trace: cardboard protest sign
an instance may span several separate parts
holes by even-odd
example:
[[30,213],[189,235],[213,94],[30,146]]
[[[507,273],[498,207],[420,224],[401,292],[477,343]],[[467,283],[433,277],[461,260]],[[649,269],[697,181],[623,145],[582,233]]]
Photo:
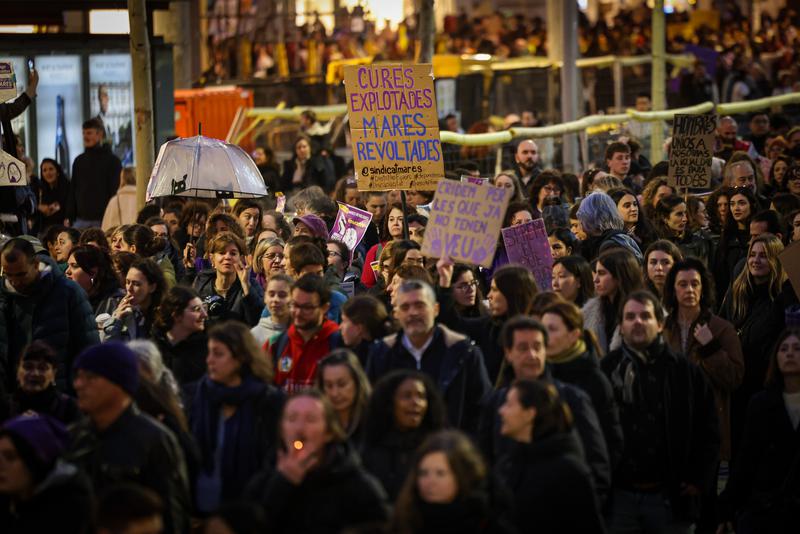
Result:
[[477,177],[469,175],[461,175],[460,181],[466,183],[471,183],[480,185],[480,184],[489,182],[489,179],[486,177]]
[[673,134],[670,149],[668,181],[671,186],[681,189],[692,188],[707,189],[711,188],[711,169],[715,138],[715,132],[717,120],[715,115],[674,115]]
[[437,182],[444,176],[443,154],[440,140],[431,65],[399,65],[398,64],[345,66],[344,76],[355,168],[358,179],[358,189],[363,191],[398,190],[435,190]]
[[340,241],[346,245],[350,251],[352,261],[352,255],[354,250],[363,238],[370,223],[373,215],[368,211],[363,210],[338,201],[339,210],[329,237],[335,240]]
[[5,102],[14,98],[17,96],[16,78],[15,76],[13,64],[10,60],[2,60],[0,63],[0,103]]
[[26,167],[24,163],[6,152],[0,149],[0,186],[24,186],[28,185]]
[[800,241],[791,244],[784,249],[779,255],[779,260],[791,283],[796,294],[800,299]]
[[523,265],[531,271],[535,278],[540,291],[547,291],[551,290],[553,259],[544,220],[540,218],[525,223],[502,229],[502,236],[509,262]]
[[435,258],[448,257],[455,262],[490,267],[492,263],[502,223],[510,198],[510,189],[499,188],[486,184],[471,184],[442,178],[437,187],[422,247],[423,255]]

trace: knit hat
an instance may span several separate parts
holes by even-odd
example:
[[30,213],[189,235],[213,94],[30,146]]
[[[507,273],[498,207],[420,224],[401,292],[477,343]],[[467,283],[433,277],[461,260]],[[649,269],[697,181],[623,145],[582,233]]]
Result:
[[294,220],[295,223],[300,222],[307,226],[313,235],[324,239],[328,239],[328,229],[323,219],[316,215],[312,214],[307,214],[300,217],[296,217]]
[[60,421],[46,415],[34,414],[32,415],[23,415],[7,420],[2,427],[2,432],[8,434],[17,440],[21,440],[33,454],[32,460],[44,466],[50,466],[67,448],[69,441],[69,433]]
[[74,365],[75,370],[86,370],[103,377],[117,385],[131,395],[135,395],[139,382],[139,376],[138,359],[135,353],[123,343],[113,341],[91,346],[78,356]]

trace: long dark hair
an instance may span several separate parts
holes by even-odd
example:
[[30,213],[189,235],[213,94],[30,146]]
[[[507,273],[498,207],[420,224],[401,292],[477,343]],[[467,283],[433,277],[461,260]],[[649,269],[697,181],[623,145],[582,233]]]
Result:
[[353,322],[366,328],[372,340],[378,339],[390,334],[392,330],[392,324],[384,304],[374,296],[366,294],[361,294],[348,299],[342,306],[341,313]]
[[161,303],[164,294],[166,290],[166,282],[162,271],[156,262],[149,258],[139,258],[133,262],[127,270],[125,274],[131,269],[137,269],[143,274],[150,284],[156,285],[156,288],[151,295],[149,307],[145,314],[149,323],[155,317],[157,310]]
[[236,360],[240,362],[242,375],[249,374],[263,381],[268,383],[272,380],[273,370],[268,354],[261,350],[252,334],[247,326],[239,321],[232,320],[219,323],[208,330],[208,339],[216,341],[225,345]]
[[612,249],[601,254],[595,262],[599,263],[613,276],[617,283],[617,291],[613,298],[609,300],[606,296],[601,299],[613,307],[615,311],[614,318],[616,318],[617,312],[621,311],[626,296],[630,293],[643,288],[643,277],[641,267],[633,254],[623,249]]
[[477,271],[474,267],[464,264],[455,264],[453,269],[452,282],[455,285],[458,279],[466,272],[472,272],[475,281],[478,282],[476,286],[476,292],[475,303],[469,308],[460,312],[462,316],[471,317],[484,316],[488,314],[488,311],[483,303],[484,297],[480,282],[480,278]]
[[167,244],[166,240],[160,237],[156,236],[150,227],[140,224],[131,224],[125,229],[122,234],[124,242],[131,246],[136,246],[135,252],[141,256],[150,257],[165,249]]
[[155,327],[160,331],[166,333],[174,326],[175,320],[175,315],[180,315],[194,298],[200,298],[199,293],[191,287],[178,285],[169,289],[163,298],[155,320]]
[[498,290],[502,293],[506,300],[508,309],[506,315],[508,317],[528,313],[534,298],[539,292],[537,284],[531,272],[525,267],[518,265],[511,264],[500,267],[494,274],[492,278]]
[[576,255],[572,255],[556,259],[555,258],[553,266],[561,265],[577,279],[580,283],[578,295],[575,300],[575,305],[582,306],[588,300],[594,296],[594,291],[592,267],[582,256]]
[[429,436],[416,451],[414,461],[397,499],[394,521],[396,532],[407,534],[423,531],[424,527],[419,507],[423,502],[418,490],[418,481],[419,467],[424,458],[430,454],[440,452],[446,456],[448,464],[454,476],[458,490],[458,498],[471,495],[483,485],[488,475],[488,468],[483,458],[471,440],[459,430],[442,430]]
[[568,433],[572,427],[573,419],[570,409],[561,399],[555,386],[544,381],[516,379],[509,390],[513,389],[517,391],[519,403],[526,409],[534,408],[537,412],[533,423],[532,440],[536,441],[554,434]]
[[673,323],[677,321],[677,311],[679,306],[675,290],[675,283],[678,272],[693,270],[697,271],[700,277],[701,283],[700,308],[702,316],[706,315],[715,306],[715,293],[713,280],[708,269],[702,261],[693,257],[687,257],[687,258],[676,262],[672,267],[666,278],[662,300],[662,302],[668,314],[667,321]]
[[[663,197],[656,205],[654,212],[654,224],[660,238],[675,241],[680,237],[667,225],[667,220],[675,209],[682,204],[686,204],[686,202],[682,197],[673,194]],[[684,232],[690,233],[688,220],[687,225]],[[688,209],[687,207],[687,219],[688,219]]]
[[113,269],[110,255],[105,251],[97,247],[88,245],[74,247],[69,254],[74,257],[75,261],[82,270],[90,275],[92,284],[89,294],[90,300],[94,300],[97,298],[102,298],[109,295],[120,287],[119,282]]
[[784,378],[782,373],[778,366],[777,358],[779,349],[782,343],[788,338],[793,336],[800,339],[800,328],[796,327],[788,327],[782,331],[777,340],[770,355],[768,367],[766,375],[765,384],[766,388],[775,388],[782,391],[784,388]]
[[53,165],[56,170],[57,181],[56,188],[60,187],[66,184],[67,177],[61,165],[55,160],[51,158],[43,158],[40,163],[40,172],[41,182],[43,186],[50,187],[41,175],[42,175],[41,168],[46,163]]
[[427,433],[442,429],[445,424],[446,419],[444,403],[437,387],[428,375],[415,370],[405,369],[399,369],[384,376],[376,383],[367,410],[365,425],[365,443],[369,445],[376,445],[396,425],[394,412],[395,402],[395,393],[400,385],[407,380],[415,380],[423,383],[428,403],[427,409],[418,431],[423,433]]

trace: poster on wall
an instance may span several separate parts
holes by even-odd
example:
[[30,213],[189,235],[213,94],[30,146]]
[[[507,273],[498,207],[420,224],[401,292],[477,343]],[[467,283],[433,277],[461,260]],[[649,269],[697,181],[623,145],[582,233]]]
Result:
[[[25,150],[25,155],[31,155],[28,121],[29,121],[30,106],[20,115],[12,119],[11,123],[13,131],[22,139]],[[16,87],[17,97],[24,92],[27,86],[27,72],[26,58],[19,56],[11,56],[13,57],[1,56],[9,60],[13,65],[16,81]],[[9,101],[13,102],[14,98]],[[22,157],[22,154],[17,155]]]
[[37,153],[39,159],[47,157],[53,158],[60,164],[67,176],[71,173],[72,162],[83,150],[82,134],[83,112],[83,101],[81,91],[81,63],[79,55],[64,55],[60,56],[36,56],[35,67],[39,72],[40,78],[36,103]]
[[89,56],[89,97],[90,117],[97,118],[103,123],[105,132],[105,141],[121,161],[123,165],[133,165],[132,121],[133,115],[133,102],[131,76],[131,58],[129,54],[98,54]]

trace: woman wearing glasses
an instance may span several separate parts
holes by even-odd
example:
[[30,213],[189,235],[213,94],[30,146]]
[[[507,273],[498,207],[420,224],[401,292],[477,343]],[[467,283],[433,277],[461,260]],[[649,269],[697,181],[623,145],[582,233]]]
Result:
[[281,238],[275,237],[260,240],[256,246],[254,251],[252,268],[255,274],[255,278],[263,289],[266,287],[266,282],[272,275],[279,274],[285,274],[285,269],[283,265],[285,243]]
[[207,339],[205,331],[205,323],[208,316],[206,306],[194,289],[179,285],[171,288],[164,297],[156,318],[154,339],[161,353],[164,363],[173,373],[178,384],[182,387],[201,378],[206,370]]
[[488,315],[488,310],[483,301],[483,294],[474,268],[463,264],[456,264],[453,269],[453,299],[456,312],[462,317],[480,317]]

